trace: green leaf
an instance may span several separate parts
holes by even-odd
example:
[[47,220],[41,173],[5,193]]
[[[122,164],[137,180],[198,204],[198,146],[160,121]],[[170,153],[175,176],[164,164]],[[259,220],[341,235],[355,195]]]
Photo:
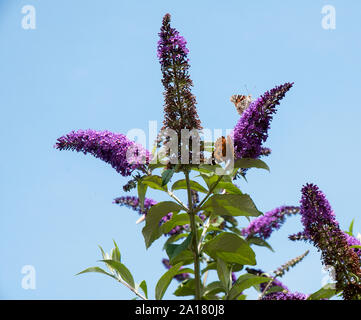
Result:
[[270,171],[270,170],[267,164],[263,161],[259,159],[245,158],[241,159],[239,159],[234,162],[234,168],[257,168],[264,169]]
[[155,292],[155,296],[156,300],[161,300],[163,297],[169,285],[173,278],[177,274],[179,270],[182,265],[182,263],[180,262],[167,271],[159,280],[156,286]]
[[162,179],[161,177],[156,175],[151,175],[153,176],[147,176],[142,179],[142,183],[153,189],[164,191],[168,191],[167,186],[162,186]]
[[235,194],[242,195],[243,194],[239,188],[234,185],[234,184],[230,182],[226,182],[222,181],[218,183],[215,191],[220,190],[218,189],[223,189],[227,191],[227,192],[231,194]]
[[329,299],[336,295],[337,293],[337,292],[334,288],[334,284],[328,284],[326,285],[316,292],[310,295],[307,300],[316,300],[325,299]]
[[168,221],[164,223],[161,227],[163,233],[166,234],[170,232],[174,227],[179,226],[185,225],[190,223],[189,216],[187,213],[182,213],[184,214],[179,214],[173,217]]
[[186,249],[188,250],[184,250],[181,252],[171,260],[168,262],[172,265],[176,265],[178,263],[182,262],[183,266],[194,262],[194,256],[191,250]]
[[242,274],[237,280],[230,291],[227,298],[230,300],[233,300],[237,298],[244,290],[261,283],[267,282],[272,280],[266,277],[263,277],[250,274]]
[[171,179],[174,173],[174,169],[167,169],[163,171],[161,175],[162,177],[162,181],[161,185],[162,187],[166,185],[167,185],[167,184]]
[[255,254],[246,241],[237,235],[232,233],[225,232],[218,235],[204,245],[204,251],[213,258],[215,259],[219,258],[228,263],[234,263],[242,265],[255,265],[256,263]]
[[277,286],[273,286],[271,287],[267,290],[267,294],[278,292],[281,292],[285,290],[283,287]]
[[116,279],[117,278],[113,275],[103,270],[102,268],[98,267],[92,267],[88,268],[82,271],[75,275],[79,275],[81,274],[93,272],[97,273],[101,273],[109,276]]
[[158,168],[162,168],[166,166],[165,164],[160,163],[156,163],[152,164],[153,163],[149,164],[149,169],[152,171]]
[[114,240],[113,241],[113,242],[115,246],[115,247],[112,251],[111,257],[112,255],[112,260],[114,260],[120,262],[121,262],[121,256],[120,251],[118,247],[118,246]]
[[208,199],[201,209],[208,212],[212,213],[216,215],[243,216],[258,216],[262,213],[256,209],[256,207],[249,195],[245,194],[240,195],[234,194],[215,194]]
[[265,247],[269,249],[273,252],[275,252],[274,251],[270,244],[261,238],[257,237],[251,237],[253,238],[248,238],[247,240],[249,244],[254,244],[258,246]]
[[225,289],[226,293],[230,290],[231,282],[231,272],[227,265],[222,259],[218,258],[217,261],[217,271],[218,277]]
[[162,232],[159,223],[162,217],[166,215],[171,212],[177,213],[182,209],[177,203],[169,201],[165,201],[159,203],[155,205],[150,208],[148,213],[146,216],[146,224],[142,231],[145,240],[146,248],[149,248],[152,243],[161,236]]
[[213,165],[209,164],[202,164],[198,166],[197,171],[205,173],[210,173],[214,174],[215,173],[217,169],[223,169],[221,168],[223,167],[218,164]]
[[163,250],[165,250],[166,246],[171,243],[177,242],[179,240],[183,238],[186,238],[188,235],[188,233],[183,233],[179,234],[176,234],[169,237],[163,246]]
[[190,268],[180,268],[177,273],[177,275],[187,273],[194,274],[194,270]]
[[140,284],[139,286],[142,290],[146,298],[148,299],[148,294],[146,281],[144,279]]
[[203,179],[207,185],[208,189],[211,189],[215,183],[219,182],[218,183],[223,181],[224,182],[232,182],[231,178],[230,177],[225,175],[221,176],[215,175],[211,175],[209,176],[205,174],[200,174],[200,175]]
[[123,280],[133,288],[134,288],[135,284],[134,279],[132,275],[128,269],[125,265],[117,261],[111,260],[101,260],[101,261],[106,263],[107,265],[116,270]]
[[349,227],[349,234],[352,236],[353,235],[354,221],[356,219],[353,219]]
[[195,280],[193,279],[187,279],[187,280],[181,283],[173,294],[176,296],[194,296],[195,294]]
[[106,254],[103,249],[100,245],[97,246],[100,248],[102,255],[103,259],[106,259]]
[[142,180],[139,180],[137,186],[138,195],[140,207],[142,212],[144,211],[144,205],[145,197],[148,186],[142,183]]
[[350,248],[361,249],[361,245],[353,245],[351,246],[350,247]]
[[174,258],[178,256],[180,253],[188,248],[191,242],[192,238],[192,233],[190,233],[186,239],[180,244],[179,245],[175,244],[168,244],[166,248],[166,252],[170,260],[174,260]]
[[[184,213],[180,214],[179,214],[173,217],[168,221],[161,226],[162,232],[165,234],[169,233],[174,227],[178,226],[182,226],[190,223],[189,216],[188,214]],[[197,223],[202,223],[203,221],[197,216],[195,216],[195,219]]]
[[214,261],[210,262],[209,262],[205,268],[201,270],[201,274],[203,274],[207,271],[212,270],[217,270],[217,263]]
[[209,283],[204,289],[204,295],[214,295],[221,292],[225,292],[225,289],[221,281],[216,281]]
[[[192,180],[190,180],[190,186],[193,190],[204,193],[208,193],[207,189],[205,188],[197,182]],[[185,179],[183,179],[175,182],[172,186],[172,190],[187,189],[187,184]]]

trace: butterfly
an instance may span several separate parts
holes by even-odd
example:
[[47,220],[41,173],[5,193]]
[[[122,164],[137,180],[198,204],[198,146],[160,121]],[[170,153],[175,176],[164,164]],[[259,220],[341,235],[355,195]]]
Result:
[[252,101],[252,99],[251,95],[246,96],[244,95],[232,95],[230,99],[231,102],[234,103],[238,113],[240,114],[238,115],[242,115],[242,114],[248,107]]
[[223,135],[217,139],[214,146],[213,157],[217,163],[221,163],[227,159],[227,151],[232,157],[234,152],[233,142],[232,140],[228,135],[226,139]]

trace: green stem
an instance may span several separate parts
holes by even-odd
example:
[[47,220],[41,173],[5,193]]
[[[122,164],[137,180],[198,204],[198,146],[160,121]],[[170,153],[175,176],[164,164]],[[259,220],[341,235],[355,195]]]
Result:
[[117,281],[121,283],[127,287],[129,289],[135,294],[143,300],[149,300],[141,294],[134,288],[129,285],[124,281],[121,278],[117,278]]
[[188,198],[188,212],[189,216],[192,235],[192,246],[194,257],[194,262],[195,284],[195,300],[201,300],[201,288],[200,265],[200,260],[198,246],[198,233],[195,220],[195,214],[193,206],[190,183],[189,175],[189,171],[184,171],[185,175],[187,188]]
[[183,211],[184,209],[187,213],[189,210],[185,204],[172,192],[168,190],[167,192],[169,196],[173,198],[183,209]]

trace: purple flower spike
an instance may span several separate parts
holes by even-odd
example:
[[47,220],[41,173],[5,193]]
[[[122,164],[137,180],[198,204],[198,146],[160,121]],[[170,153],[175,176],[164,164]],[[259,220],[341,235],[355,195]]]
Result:
[[175,29],[170,27],[169,23],[170,21],[170,15],[168,14],[163,17],[163,26],[159,34],[160,38],[158,42],[157,55],[160,62],[162,66],[166,66],[170,58],[176,63],[178,62],[180,64],[188,61],[187,56],[189,52],[188,48],[186,47],[187,43],[186,39],[182,36],[180,36],[179,32]]
[[163,76],[162,83],[165,89],[164,94],[165,102],[164,107],[165,117],[163,123],[163,129],[169,128],[175,130],[179,137],[181,137],[181,129],[202,129],[196,107],[196,100],[194,96],[191,92],[191,88],[193,84],[189,74],[189,65],[187,56],[189,52],[186,46],[186,41],[184,37],[180,36],[178,31],[170,26],[171,14],[166,14],[163,19],[162,26],[159,35],[160,38],[158,42],[157,55],[161,65],[161,69]]
[[306,300],[308,297],[308,295],[296,292],[295,293],[285,292],[275,292],[266,295],[261,299],[264,300]]
[[265,151],[262,148],[262,143],[266,141],[268,136],[268,131],[273,115],[276,111],[276,107],[283,98],[285,94],[293,85],[293,83],[286,83],[269,91],[268,91],[261,97],[251,103],[249,107],[245,110],[233,131],[233,135],[235,154],[236,158],[257,158]]
[[361,276],[360,261],[358,256],[354,250],[349,247],[350,240],[340,228],[330,205],[325,196],[317,186],[312,184],[307,184],[302,189],[301,209],[302,221],[304,228],[304,233],[309,240],[322,252],[322,261],[325,266],[334,268],[336,281],[336,290],[343,291],[343,296],[345,300],[357,299],[361,299],[361,285],[359,280]]
[[299,213],[299,207],[289,206],[282,206],[266,213],[262,216],[255,219],[250,223],[248,227],[242,230],[242,235],[246,237],[259,237],[265,240],[269,238],[274,230],[278,230],[282,225],[285,221],[286,217]]
[[83,130],[73,131],[66,135],[58,138],[57,142],[54,147],[60,150],[71,150],[79,152],[88,153],[108,163],[118,172],[123,176],[129,176],[136,169],[140,169],[144,164],[149,162],[150,158],[150,153],[141,146],[131,141],[124,134],[117,134],[107,131],[97,131],[89,129],[87,130]]
[[134,196],[122,196],[122,197],[115,198],[113,203],[118,204],[121,206],[125,206],[132,209],[140,214],[147,214],[150,208],[156,204],[157,203],[154,199],[145,198],[144,203],[144,210],[142,213],[139,202],[139,198]]

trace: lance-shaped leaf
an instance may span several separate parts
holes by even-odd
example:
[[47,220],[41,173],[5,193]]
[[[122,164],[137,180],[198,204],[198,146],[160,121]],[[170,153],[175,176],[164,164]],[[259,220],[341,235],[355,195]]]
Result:
[[111,260],[102,260],[100,261],[104,262],[113,269],[118,272],[118,273],[125,282],[133,288],[135,287],[135,284],[134,279],[132,275],[128,269],[125,265],[117,261]]
[[188,249],[182,251],[171,260],[170,259],[170,263],[171,265],[175,265],[178,263],[182,262],[183,265],[187,265],[193,263],[194,261],[194,256],[192,252]]
[[163,186],[162,183],[162,179],[161,177],[156,175],[151,175],[153,176],[147,176],[141,179],[142,183],[148,186],[153,189],[164,191],[167,191],[167,186]]
[[270,244],[263,239],[259,237],[250,237],[252,238],[247,238],[248,243],[250,244],[254,244],[258,246],[266,247],[267,248],[273,252],[275,252],[274,251]]
[[316,300],[325,299],[329,299],[336,295],[337,293],[337,291],[335,289],[335,285],[333,284],[326,284],[326,285],[316,292],[310,295],[307,300]]
[[102,268],[98,267],[92,267],[88,268],[82,271],[75,275],[79,275],[81,274],[94,272],[97,273],[101,273],[109,276],[115,279],[117,278],[113,275],[103,270]]
[[148,294],[147,285],[145,280],[143,280],[139,285],[139,286],[142,290],[146,298],[148,299]]
[[175,171],[174,169],[167,169],[162,172],[162,181],[161,186],[164,187],[171,179]]
[[[206,193],[208,192],[206,188],[205,188],[197,182],[192,180],[190,180],[190,185],[191,189],[192,189],[199,192]],[[183,189],[187,189],[187,184],[185,179],[183,179],[175,182],[172,187],[172,191],[175,190]]]
[[222,259],[218,258],[217,261],[217,271],[218,277],[222,284],[226,292],[228,293],[229,289],[230,291],[232,281],[231,280],[231,271],[228,267],[227,265]]
[[252,286],[258,285],[258,284],[270,281],[272,279],[270,279],[266,277],[258,276],[250,274],[244,274],[239,277],[233,286],[229,293],[227,298],[230,300],[234,300],[235,299],[240,295],[241,295],[244,290],[249,288]]
[[161,236],[162,232],[161,228],[159,225],[161,218],[171,212],[177,213],[182,209],[177,203],[169,201],[165,201],[159,203],[155,205],[150,208],[148,213],[146,216],[146,224],[142,231],[145,240],[146,248],[147,248],[157,239]]
[[[162,232],[166,234],[170,232],[174,227],[178,226],[182,226],[190,223],[189,216],[187,213],[182,213],[173,217],[168,221],[161,226]],[[197,216],[195,216],[195,219],[197,223],[202,223],[202,220]]]
[[179,263],[175,265],[164,274],[163,275],[159,280],[156,286],[155,292],[155,296],[156,300],[161,300],[163,297],[168,287],[174,276],[176,276],[179,272],[180,267],[181,269],[182,263],[181,261],[180,263]]
[[267,164],[263,161],[259,159],[245,158],[241,158],[243,159],[237,159],[234,163],[234,168],[245,168],[243,169],[250,168],[257,168],[264,169],[270,171],[270,170]]
[[138,195],[140,207],[142,212],[144,211],[144,204],[146,192],[148,187],[147,185],[142,183],[142,180],[139,180],[137,186]]
[[187,279],[187,280],[181,283],[178,287],[174,293],[175,296],[194,296],[195,294],[195,280],[193,279]]
[[113,239],[113,242],[115,246],[116,247],[112,249],[111,256],[112,260],[116,261],[121,262],[121,256],[119,248],[116,242]]
[[171,243],[177,242],[179,240],[183,238],[186,238],[188,235],[189,234],[185,232],[185,233],[176,234],[169,237],[163,246],[163,250],[165,250],[166,246]]
[[204,245],[204,251],[213,258],[215,259],[219,258],[228,263],[233,263],[241,265],[256,265],[255,253],[251,248],[246,241],[237,235],[232,233],[225,232],[218,235]]
[[216,281],[209,283],[204,289],[204,295],[214,295],[221,292],[225,292],[225,289],[221,281]]
[[217,191],[222,189],[227,191],[227,193],[231,194],[235,194],[242,195],[243,193],[239,190],[237,186],[230,182],[226,182],[222,181],[218,183],[217,186],[214,191],[216,192]]
[[208,212],[216,215],[235,216],[259,216],[261,213],[256,207],[249,195],[245,194],[240,195],[236,194],[215,194],[208,199],[201,209]]
[[215,185],[216,184],[220,182],[227,182],[232,183],[232,179],[229,175],[225,175],[221,176],[215,175],[208,176],[204,174],[201,173],[200,175],[203,179],[207,185],[208,188],[210,189],[214,187]]
[[355,219],[354,218],[350,224],[348,233],[352,236],[353,234],[354,223]]
[[170,261],[174,260],[179,254],[188,248],[191,242],[192,238],[192,233],[190,233],[186,239],[180,244],[168,244],[165,249]]

